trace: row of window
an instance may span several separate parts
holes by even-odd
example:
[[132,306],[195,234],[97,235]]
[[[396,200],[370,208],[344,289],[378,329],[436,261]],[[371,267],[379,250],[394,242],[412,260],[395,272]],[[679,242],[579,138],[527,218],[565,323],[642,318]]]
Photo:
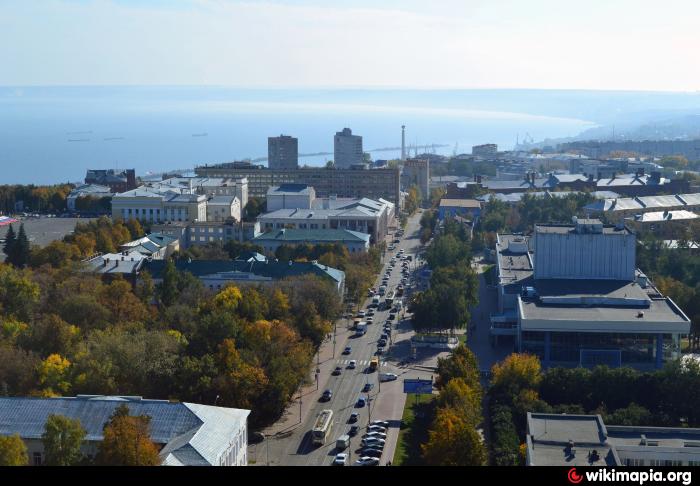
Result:
[[[652,459],[651,458],[648,462],[643,459],[631,458],[625,459],[625,464],[632,467],[649,466],[656,466],[667,467],[682,466],[684,461],[678,460]],[[694,461],[690,460],[692,461],[688,461],[688,466],[700,466],[700,461]]]

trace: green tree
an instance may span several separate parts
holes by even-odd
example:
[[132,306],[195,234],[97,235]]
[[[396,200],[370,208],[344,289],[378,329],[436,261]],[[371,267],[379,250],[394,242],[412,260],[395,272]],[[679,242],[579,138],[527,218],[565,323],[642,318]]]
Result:
[[464,344],[461,344],[452,351],[451,355],[445,358],[438,358],[436,386],[441,387],[445,387],[452,379],[461,379],[469,386],[475,389],[480,388],[480,380],[478,362],[475,354]]
[[0,466],[27,466],[29,461],[28,458],[27,449],[23,441],[17,433],[11,436],[4,436],[0,435]]
[[173,261],[170,258],[166,263],[163,275],[163,280],[160,289],[160,298],[164,305],[169,306],[175,303],[179,294],[178,287],[178,272]]
[[14,248],[16,244],[17,239],[12,224],[10,224],[7,232],[5,238],[5,244],[3,250],[5,254],[7,259],[7,263],[13,264],[12,259],[14,256]]
[[23,267],[29,263],[30,253],[30,244],[24,228],[24,224],[20,224],[20,228],[16,242],[12,246],[11,263],[18,267]]
[[46,459],[45,464],[51,466],[70,466],[77,465],[82,458],[81,448],[86,432],[82,426],[79,419],[72,419],[65,416],[50,414],[47,420],[42,437]]

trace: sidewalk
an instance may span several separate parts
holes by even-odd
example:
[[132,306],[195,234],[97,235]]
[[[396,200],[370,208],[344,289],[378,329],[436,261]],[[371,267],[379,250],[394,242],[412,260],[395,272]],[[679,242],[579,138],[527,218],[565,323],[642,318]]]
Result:
[[[282,434],[292,431],[306,422],[309,412],[314,406],[325,389],[332,372],[336,365],[336,360],[341,354],[353,332],[345,328],[349,321],[345,319],[338,319],[337,324],[337,330],[335,351],[336,357],[333,356],[333,342],[332,338],[324,341],[320,347],[320,356],[315,355],[313,365],[310,371],[310,384],[303,385],[301,389],[302,396],[301,415],[300,421],[299,390],[293,395],[290,403],[283,413],[280,419],[262,431],[266,436]],[[316,361],[320,361],[319,383],[317,388],[315,379]]]

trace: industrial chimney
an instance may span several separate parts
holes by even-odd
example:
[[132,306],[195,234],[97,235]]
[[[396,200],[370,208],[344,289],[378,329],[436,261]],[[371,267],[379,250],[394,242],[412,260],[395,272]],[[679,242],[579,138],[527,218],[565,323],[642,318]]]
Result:
[[405,145],[405,125],[402,125],[402,131],[401,150],[401,160],[405,160],[406,158]]

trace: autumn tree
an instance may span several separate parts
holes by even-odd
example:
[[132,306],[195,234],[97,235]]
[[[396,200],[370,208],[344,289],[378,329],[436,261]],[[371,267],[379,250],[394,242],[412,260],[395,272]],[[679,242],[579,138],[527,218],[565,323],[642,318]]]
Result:
[[429,437],[427,443],[421,446],[425,463],[432,466],[482,466],[486,460],[486,452],[481,437],[472,424],[458,414],[454,408],[440,408],[429,432]]
[[128,407],[124,405],[117,408],[104,428],[102,441],[98,446],[98,453],[96,459],[97,464],[108,466],[155,466],[161,463],[156,444],[150,438],[150,427],[151,417],[143,415],[139,416],[130,416]]
[[6,436],[0,435],[0,466],[26,466],[29,462],[27,448],[18,433],[10,436]]
[[51,466],[70,466],[77,465],[82,458],[81,447],[86,434],[85,430],[82,426],[79,419],[72,419],[65,416],[50,414],[44,428],[44,432],[42,438],[45,454],[45,464]]
[[501,362],[494,364],[491,371],[492,376],[491,381],[491,388],[519,393],[521,389],[531,389],[536,390],[542,378],[541,371],[541,365],[538,357],[534,355],[513,353],[507,357]]

